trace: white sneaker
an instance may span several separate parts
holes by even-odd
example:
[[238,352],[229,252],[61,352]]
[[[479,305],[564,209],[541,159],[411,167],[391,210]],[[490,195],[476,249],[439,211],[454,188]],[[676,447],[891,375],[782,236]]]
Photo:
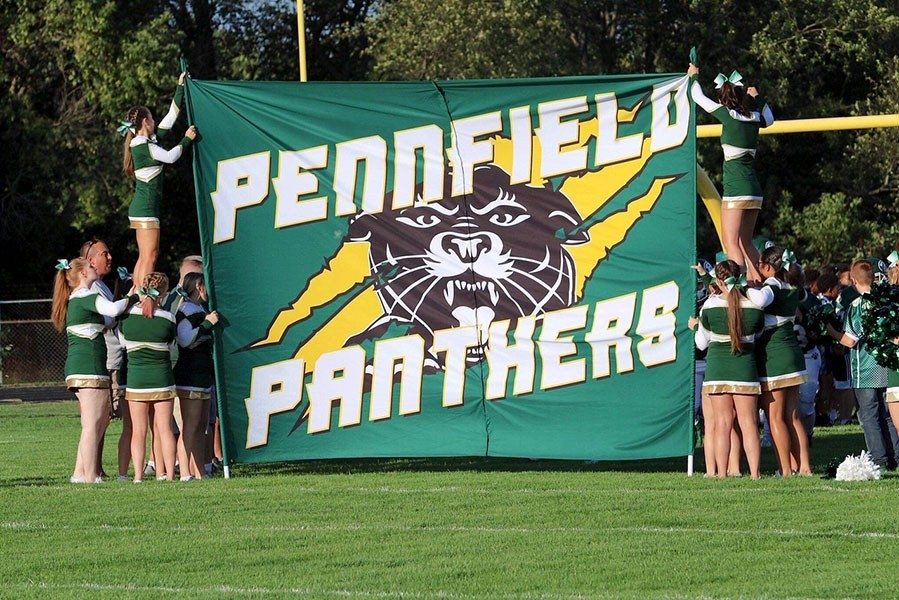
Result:
[[104,481],[103,477],[101,476],[97,476],[93,483],[98,484],[103,483]]
[[195,477],[191,476],[184,476],[180,478],[181,483],[182,482],[186,482],[193,481],[195,480]]
[[78,477],[74,475],[70,477],[70,483],[77,484],[86,483],[86,480],[82,477]]
[[168,479],[167,475],[161,475],[156,478],[157,481],[168,481]]

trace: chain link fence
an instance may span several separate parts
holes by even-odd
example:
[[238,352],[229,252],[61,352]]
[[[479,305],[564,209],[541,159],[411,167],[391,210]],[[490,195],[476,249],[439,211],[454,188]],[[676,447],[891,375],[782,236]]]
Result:
[[64,381],[64,368],[67,352],[67,340],[65,334],[55,330],[50,319],[52,299],[28,299],[26,300],[0,300],[0,387],[27,385],[62,385]]

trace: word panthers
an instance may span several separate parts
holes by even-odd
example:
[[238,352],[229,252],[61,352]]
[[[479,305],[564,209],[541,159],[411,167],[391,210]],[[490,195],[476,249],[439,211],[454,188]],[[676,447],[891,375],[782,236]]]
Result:
[[[675,312],[679,303],[678,285],[671,281],[642,290],[638,307],[637,293],[630,293],[586,305],[579,305],[546,312],[542,317],[532,316],[517,318],[512,342],[509,338],[510,320],[495,321],[488,327],[485,355],[486,373],[484,394],[477,390],[476,397],[494,400],[531,393],[535,387],[546,390],[611,376],[613,357],[615,373],[622,374],[634,371],[635,357],[647,368],[674,362],[677,357]],[[332,429],[332,414],[336,406],[338,427],[347,427],[362,424],[366,373],[372,373],[367,420],[373,422],[392,418],[395,386],[398,386],[398,414],[405,417],[421,413],[421,390],[426,350],[422,336],[415,334],[378,341],[370,358],[361,345],[352,345],[322,355],[315,363],[310,382],[304,383],[306,370],[303,359],[292,359],[253,368],[250,397],[245,400],[248,419],[246,448],[267,445],[271,415],[295,410],[306,396],[309,405],[307,434],[323,433]],[[446,365],[443,375],[442,407],[449,408],[463,406],[466,396],[466,369],[472,349],[483,344],[475,327],[457,327],[433,332],[433,347]],[[508,379],[513,371],[510,394]]]

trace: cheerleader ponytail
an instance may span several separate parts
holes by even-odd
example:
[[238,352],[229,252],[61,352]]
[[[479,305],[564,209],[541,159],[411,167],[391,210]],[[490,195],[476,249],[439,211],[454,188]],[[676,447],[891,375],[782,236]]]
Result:
[[138,106],[131,107],[127,114],[126,119],[123,123],[124,127],[124,135],[125,139],[123,153],[123,172],[129,176],[134,176],[134,163],[130,145],[144,119],[150,117],[150,111],[146,107]]
[[57,271],[54,280],[51,320],[55,328],[59,331],[63,331],[65,327],[69,297],[79,282],[79,276],[87,264],[86,260],[78,258],[71,261],[60,259],[56,266]]
[[740,268],[733,260],[726,260],[716,264],[715,273],[717,279],[723,282],[727,300],[728,326],[732,353],[737,354],[743,351],[742,298],[743,300],[741,272]]
[[153,314],[168,291],[169,283],[166,275],[159,272],[152,272],[144,278],[142,287],[138,288],[137,292],[142,297],[141,306],[143,315],[148,318],[152,318]]

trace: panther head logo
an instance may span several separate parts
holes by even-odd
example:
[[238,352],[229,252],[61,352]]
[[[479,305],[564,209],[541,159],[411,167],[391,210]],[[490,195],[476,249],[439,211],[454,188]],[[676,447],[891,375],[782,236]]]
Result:
[[[422,203],[419,186],[416,203],[410,207],[356,215],[350,224],[347,241],[369,241],[371,273],[380,279],[376,289],[384,308],[384,316],[358,336],[357,340],[376,336],[392,322],[408,324],[410,333],[420,333],[429,344],[435,331],[452,327],[477,325],[485,343],[490,322],[534,315],[574,304],[574,262],[564,247],[590,241],[579,214],[566,196],[550,187],[511,183],[509,174],[493,164],[476,167],[473,177],[473,193],[464,200],[450,197],[450,178],[445,178],[443,200]],[[469,350],[468,360],[475,363],[484,356],[484,345]]]

